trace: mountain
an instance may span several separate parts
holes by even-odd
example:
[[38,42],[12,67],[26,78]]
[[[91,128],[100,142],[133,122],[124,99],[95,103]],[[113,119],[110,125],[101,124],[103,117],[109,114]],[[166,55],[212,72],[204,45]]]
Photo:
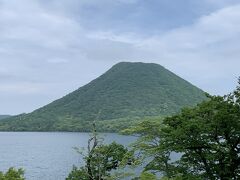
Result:
[[10,117],[9,115],[0,115],[0,120]]
[[98,131],[116,131],[132,124],[144,118],[150,118],[161,117],[177,113],[181,108],[195,105],[205,99],[205,93],[201,90],[158,64],[148,63],[136,63],[122,62],[115,65],[105,73],[88,84],[69,94],[29,114],[23,114],[9,118],[0,122],[0,130],[5,131],[90,131],[94,119],[98,125]]

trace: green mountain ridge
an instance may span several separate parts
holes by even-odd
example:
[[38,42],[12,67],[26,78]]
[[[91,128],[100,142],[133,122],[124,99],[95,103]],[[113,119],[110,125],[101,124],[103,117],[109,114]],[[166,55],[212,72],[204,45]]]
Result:
[[145,118],[151,118],[167,116],[178,112],[181,108],[195,105],[206,98],[204,92],[158,64],[148,63],[136,63],[122,62],[115,65],[109,70],[101,76],[75,91],[47,105],[28,114],[23,114],[8,118],[0,122],[0,130],[5,131],[90,131],[93,120],[99,125],[99,131],[116,131],[128,126]]

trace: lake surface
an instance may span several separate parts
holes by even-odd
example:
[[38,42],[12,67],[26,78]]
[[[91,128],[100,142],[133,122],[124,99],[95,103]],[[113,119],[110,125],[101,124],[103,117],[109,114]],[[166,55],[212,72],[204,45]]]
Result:
[[[64,180],[71,170],[73,165],[79,166],[83,164],[82,156],[76,152],[73,148],[76,147],[82,147],[86,148],[89,137],[89,133],[61,133],[36,132],[0,132],[0,171],[6,171],[10,167],[23,168],[25,171],[25,176],[27,180]],[[133,142],[137,138],[133,137],[120,135],[112,133],[108,133],[104,134],[99,134],[105,139],[104,142],[106,143],[110,143],[114,141],[126,145],[128,145]]]

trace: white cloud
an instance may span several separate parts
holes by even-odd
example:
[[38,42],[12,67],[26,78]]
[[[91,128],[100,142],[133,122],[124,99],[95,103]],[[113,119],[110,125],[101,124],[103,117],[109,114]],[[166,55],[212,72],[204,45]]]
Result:
[[[71,9],[80,4],[82,6],[87,3],[91,3],[97,6],[103,6],[99,1],[83,1],[71,0],[72,4],[65,1],[49,1],[49,6],[40,1],[24,0],[20,1],[16,0],[0,0],[0,99],[6,99],[5,97],[13,97],[8,106],[8,111],[5,102],[0,103],[0,109],[6,109],[6,111],[1,113],[5,114],[9,112],[19,113],[24,110],[15,106],[13,109],[14,99],[20,99],[20,94],[28,102],[32,102],[25,111],[29,111],[45,104],[52,100],[62,96],[95,78],[103,73],[115,63],[119,61],[134,61],[155,62],[161,64],[207,91],[211,93],[225,93],[229,91],[234,87],[236,78],[239,74],[240,59],[240,48],[239,44],[240,38],[240,5],[229,6],[200,18],[193,24],[152,36],[141,34],[131,31],[125,33],[115,32],[114,29],[105,29],[101,30],[92,28],[90,29],[83,26],[81,17],[77,18],[65,10],[65,6]],[[136,0],[129,1],[119,0],[114,3],[137,3]],[[212,0],[205,0],[213,4],[218,2]],[[103,0],[107,5],[111,4],[109,0]],[[222,1],[221,7],[227,1]]]
[[[214,93],[222,94],[230,91],[236,83],[236,77],[240,75],[239,69],[240,65],[240,48],[239,44],[240,38],[240,5],[237,5],[224,8],[207,16],[201,17],[197,22],[192,25],[175,29],[162,35],[152,37],[147,39],[143,39],[140,43],[134,44],[140,49],[138,49],[144,59],[151,59],[170,68],[187,79],[198,85],[205,90]],[[228,80],[227,85],[230,81],[232,86],[223,86]]]
[[[97,41],[103,41],[106,43],[101,43],[102,55],[108,58],[114,58],[114,55],[120,59],[134,61],[144,61],[155,62],[163,65],[207,91],[214,94],[222,94],[227,93],[233,89],[236,84],[236,77],[240,75],[239,71],[240,63],[240,44],[240,5],[235,5],[233,6],[227,7],[200,18],[194,24],[169,31],[165,33],[146,38],[132,34],[117,34],[111,31],[90,33],[89,36]],[[103,50],[114,52],[113,54],[108,54]],[[106,42],[109,42],[110,46],[107,46]]]
[[[239,44],[240,38],[240,5],[234,5],[219,10],[208,15],[204,16],[197,20],[194,24],[172,30],[162,34],[147,38],[140,37],[133,34],[115,34],[112,32],[97,32],[90,34],[91,38],[113,42],[118,45],[118,51],[120,48],[122,43],[126,43],[125,46],[129,49],[125,54],[129,60],[141,60],[159,63],[169,68],[178,74],[211,93],[223,94],[229,92],[236,84],[236,79],[240,74],[239,70],[240,64],[240,48]],[[111,49],[110,47],[105,49]],[[223,84],[229,84],[226,86]]]

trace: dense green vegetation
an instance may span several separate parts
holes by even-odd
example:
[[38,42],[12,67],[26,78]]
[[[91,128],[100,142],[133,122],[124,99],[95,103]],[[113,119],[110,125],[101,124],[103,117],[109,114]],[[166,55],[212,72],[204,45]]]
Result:
[[98,131],[117,131],[134,124],[143,118],[170,115],[179,112],[182,107],[187,107],[195,105],[206,98],[203,91],[192,85],[161,66],[156,64],[140,63],[131,63],[123,62],[114,66],[103,75],[77,90],[62,98],[29,114],[22,114],[14,117],[8,118],[0,122],[0,130],[5,131],[87,131],[91,130],[92,120],[96,120],[99,128]]
[[[180,113],[164,118],[158,118],[144,121],[133,127],[124,130],[123,133],[136,136],[139,138],[128,148],[114,142],[110,144],[103,144],[101,139],[97,136],[95,123],[93,123],[93,133],[88,142],[88,148],[86,154],[78,149],[76,149],[84,155],[85,164],[81,167],[74,167],[66,179],[67,180],[119,180],[121,179],[142,180],[231,180],[240,179],[240,77],[239,80],[239,85],[234,92],[224,96],[212,96],[208,95],[208,99],[193,107],[184,108]],[[0,180],[24,180],[23,171],[10,168],[6,173],[0,173]],[[131,166],[141,166],[143,172],[131,173],[125,168]],[[173,153],[178,153],[179,159],[172,159]]]
[[24,175],[24,171],[21,169],[19,169],[9,168],[7,172],[3,173],[4,172],[0,172],[0,180],[25,180]]
[[[165,175],[165,179],[188,179],[199,180],[203,179],[216,180],[240,179],[240,85],[234,92],[224,97],[216,96],[209,96],[209,100],[202,103],[193,108],[183,109],[180,114],[166,118],[162,121],[147,121],[140,124],[133,128],[125,130],[126,133],[140,136],[139,137],[138,141],[133,145],[134,149],[142,154],[142,161],[152,159],[145,167],[145,171],[151,173],[161,172]],[[174,161],[171,157],[172,152],[181,153],[181,159]]]
[[[80,179],[89,180],[95,180],[99,179],[106,180],[115,180],[126,179],[127,173],[120,171],[121,176],[116,176],[112,170],[114,169],[118,170],[122,160],[124,159],[123,168],[128,164],[144,165],[143,171],[136,174],[129,174],[128,179],[137,180],[227,180],[240,178],[240,78],[239,80],[239,87],[232,93],[223,97],[219,96],[212,96],[208,95],[208,99],[194,107],[190,108],[184,108],[180,113],[164,119],[145,121],[133,127],[122,131],[126,134],[138,136],[138,140],[132,144],[130,151],[119,144],[114,143],[109,145],[104,145],[98,146],[97,136],[93,136],[89,141],[89,146],[88,155],[85,157],[86,165],[80,168],[74,168],[66,180],[74,180]],[[173,153],[178,153],[179,159],[172,159]],[[91,140],[93,142],[91,147]]]
[[114,142],[110,144],[106,145],[102,144],[101,140],[97,136],[95,126],[94,127],[94,131],[92,137],[89,139],[88,144],[87,154],[84,156],[85,164],[85,165],[79,168],[75,167],[73,169],[66,179],[67,180],[86,180],[113,179],[117,179],[125,177],[124,173],[117,174],[113,175],[111,171],[119,169],[121,166],[124,167],[128,164],[132,164],[132,161],[130,160],[133,155],[133,153],[131,152],[126,148],[122,145]]

